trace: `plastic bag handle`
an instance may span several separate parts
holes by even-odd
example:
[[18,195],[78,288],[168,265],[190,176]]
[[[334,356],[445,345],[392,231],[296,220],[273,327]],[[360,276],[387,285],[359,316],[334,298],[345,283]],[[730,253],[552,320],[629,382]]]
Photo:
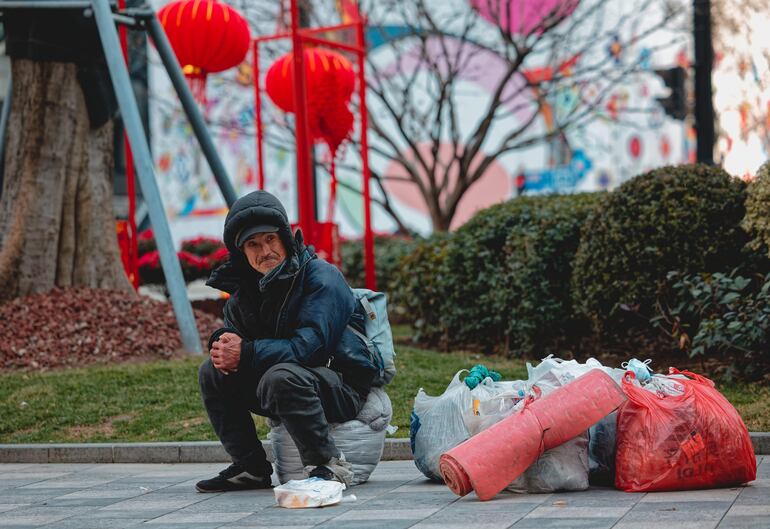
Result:
[[710,379],[702,375],[686,370],[681,371],[678,369],[670,366],[669,370],[669,374],[674,375],[683,375],[693,380],[709,386],[713,388],[715,386],[714,382]]
[[[627,371],[624,375],[622,380],[623,390],[629,400],[638,405],[649,409],[660,408],[658,403],[661,398],[655,394],[633,384],[633,380],[636,378],[633,371]],[[678,399],[683,399],[689,397],[692,392],[692,388],[685,379],[682,384],[685,392],[681,395],[666,395],[665,398]],[[678,370],[676,373],[671,374],[679,374]]]
[[448,386],[447,385],[447,389],[454,387],[462,383],[460,379],[460,375],[463,373],[469,373],[469,369],[460,369],[453,377]]

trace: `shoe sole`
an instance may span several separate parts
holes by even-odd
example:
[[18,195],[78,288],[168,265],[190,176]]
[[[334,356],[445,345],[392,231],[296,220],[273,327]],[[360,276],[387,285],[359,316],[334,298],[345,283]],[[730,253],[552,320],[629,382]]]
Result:
[[195,487],[198,492],[203,493],[210,493],[229,492],[249,490],[269,490],[273,488],[272,485],[261,487],[258,486],[254,487],[249,487],[221,489],[206,489],[196,486]]

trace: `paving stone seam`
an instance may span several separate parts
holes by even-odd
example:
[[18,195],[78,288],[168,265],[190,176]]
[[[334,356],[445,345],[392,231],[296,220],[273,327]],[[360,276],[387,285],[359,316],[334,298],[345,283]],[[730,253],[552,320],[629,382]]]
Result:
[[[729,506],[725,511],[722,516],[719,520],[716,526],[717,529],[719,526],[725,518],[734,505],[737,500],[746,488],[743,488],[733,499]],[[761,464],[761,460],[757,463]]]
[[622,520],[628,516],[641,502],[643,498],[644,498],[648,495],[646,493],[636,497],[636,501],[632,505],[624,514],[613,523],[610,529],[612,529],[622,522]]

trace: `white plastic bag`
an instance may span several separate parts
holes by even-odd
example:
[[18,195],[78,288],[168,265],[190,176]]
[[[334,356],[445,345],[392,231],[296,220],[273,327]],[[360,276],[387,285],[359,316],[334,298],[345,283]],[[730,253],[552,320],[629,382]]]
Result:
[[460,375],[468,370],[461,370],[456,373],[444,392],[439,396],[428,396],[421,387],[416,397],[410,423],[410,439],[415,465],[429,479],[443,483],[439,470],[439,459],[442,454],[469,438],[470,434],[464,421],[464,414],[472,410],[474,398],[484,402],[501,390],[490,378],[485,379],[472,390],[460,379]]
[[277,504],[281,507],[288,508],[306,508],[319,507],[336,504],[342,502],[342,493],[345,488],[345,484],[335,481],[330,481],[319,478],[310,478],[301,480],[291,480],[284,484],[274,488],[274,492]]
[[[382,388],[373,388],[356,420],[331,425],[330,432],[337,448],[345,455],[346,461],[352,464],[354,475],[351,485],[365,483],[382,457],[387,427],[392,415],[390,399]],[[291,480],[299,480],[305,477],[304,467],[301,461],[298,449],[284,426],[277,422],[269,421],[272,428],[268,435],[275,458],[275,465],[280,483],[285,483]]]
[[588,443],[587,432],[580,435],[561,445],[544,452],[523,474],[508,486],[506,490],[519,493],[548,493],[558,491],[572,491],[585,490],[589,487],[588,472]]

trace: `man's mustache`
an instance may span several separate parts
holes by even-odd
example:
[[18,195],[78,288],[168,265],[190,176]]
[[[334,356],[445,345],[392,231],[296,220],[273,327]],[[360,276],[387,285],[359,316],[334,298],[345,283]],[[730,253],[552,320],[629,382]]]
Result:
[[277,253],[273,253],[259,259],[258,263],[261,264],[266,261],[270,259],[280,259],[280,257]]

